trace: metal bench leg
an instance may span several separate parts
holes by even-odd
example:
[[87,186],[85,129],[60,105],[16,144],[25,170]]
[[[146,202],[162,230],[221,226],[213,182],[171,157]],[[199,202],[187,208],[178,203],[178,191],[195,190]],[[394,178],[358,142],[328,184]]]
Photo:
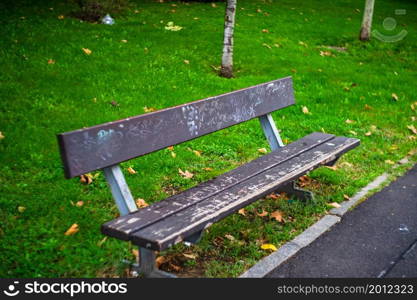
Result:
[[314,194],[310,191],[303,189],[300,188],[296,186],[295,181],[292,181],[278,188],[277,192],[284,192],[301,200],[305,202],[313,202],[315,201],[314,196]]
[[195,244],[199,242],[201,240],[203,233],[203,231],[199,231],[184,239],[184,244],[187,246],[191,246],[191,244]]
[[133,269],[140,274],[144,275],[145,277],[154,278],[174,278],[178,277],[173,274],[159,270],[156,266],[156,256],[155,251],[140,247],[139,250],[139,263],[132,265]]

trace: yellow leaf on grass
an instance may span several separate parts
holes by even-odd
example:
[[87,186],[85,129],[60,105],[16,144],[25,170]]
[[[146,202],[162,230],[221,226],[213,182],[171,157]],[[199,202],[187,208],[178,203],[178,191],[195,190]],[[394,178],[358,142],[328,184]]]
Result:
[[77,201],[75,205],[75,206],[80,207],[81,207],[85,204],[84,203],[83,201]]
[[339,168],[335,165],[331,166],[325,166],[325,167],[334,171],[335,171]]
[[345,200],[350,200],[350,197],[348,195],[344,194],[343,197]]
[[22,213],[26,210],[26,207],[22,206],[19,206],[18,209],[19,212]]
[[320,56],[324,56],[322,57],[327,56],[332,56],[332,52],[328,51],[320,51]]
[[233,241],[235,241],[235,237],[233,235],[227,234],[225,236],[228,240]]
[[376,131],[377,130],[377,126],[375,125],[371,125],[370,128],[372,131]]
[[5,138],[5,137],[1,131],[0,132],[0,140]]
[[195,150],[193,150],[193,153],[197,156],[201,157],[201,151]]
[[394,93],[392,93],[391,96],[394,101],[398,101],[399,99],[398,95]]
[[170,146],[166,148],[170,151],[173,151],[174,150],[174,146]]
[[147,112],[152,112],[156,110],[155,108],[151,107],[148,108],[146,105],[145,107],[143,107],[144,112],[149,113]]
[[90,49],[86,48],[82,48],[83,52],[88,55],[90,55],[92,52]]
[[305,114],[310,114],[310,113],[307,107],[306,106],[302,106],[302,112]]
[[106,235],[104,238],[100,240],[97,244],[98,247],[101,247],[106,241],[108,237]]
[[348,132],[351,133],[351,134],[356,136],[357,134],[355,131],[351,130]]
[[267,153],[267,149],[265,148],[259,148],[258,151],[259,152],[264,154]]
[[178,31],[183,29],[183,27],[176,25],[175,26],[173,22],[168,22],[166,26],[165,27],[166,30],[173,31]]
[[211,6],[214,8],[218,7],[217,6],[215,3],[211,3]]
[[333,203],[328,203],[329,206],[336,208],[340,208],[342,206],[340,204],[336,202],[331,202]]
[[59,19],[61,20],[65,18],[65,16],[63,15],[59,15],[58,18]]
[[373,132],[369,131],[365,133],[365,136],[370,136],[373,134],[371,133]]
[[72,235],[78,232],[79,231],[79,227],[78,224],[74,223],[65,233],[66,236]]
[[246,212],[244,208],[243,208],[239,210],[238,213],[239,214],[243,216],[246,216]]
[[197,256],[193,254],[191,254],[183,253],[183,256],[190,259],[196,259]]
[[355,121],[348,119],[345,121],[345,123],[350,124],[356,123],[355,122]]
[[175,158],[176,158],[176,153],[172,151],[171,154],[172,157]]
[[178,169],[179,174],[183,177],[187,179],[190,179],[195,175],[190,172],[186,170],[187,171],[183,171],[180,169]]
[[138,208],[143,208],[149,206],[147,202],[143,199],[141,198],[137,198],[135,202]]
[[366,104],[365,104],[364,108],[367,110],[372,110],[373,109],[370,105]]
[[132,175],[137,173],[132,167],[128,167],[127,170],[131,175],[132,173]]
[[124,39],[120,41],[123,43],[127,43],[128,41]]
[[395,163],[394,161],[390,160],[385,160],[385,163],[392,165],[396,164]]
[[278,251],[277,250],[277,248],[272,244],[262,244],[261,247],[261,249],[266,250]]
[[417,130],[415,126],[413,125],[408,125],[407,128],[415,134],[417,134]]
[[213,169],[214,168],[206,167],[201,169],[204,169],[202,170],[208,171],[212,171]]
[[190,61],[188,60],[183,60],[184,63],[188,65],[189,63],[190,65]]
[[275,219],[275,220],[279,222],[283,222],[283,216],[281,211],[277,210],[278,211],[274,211],[273,214],[272,212],[270,216]]

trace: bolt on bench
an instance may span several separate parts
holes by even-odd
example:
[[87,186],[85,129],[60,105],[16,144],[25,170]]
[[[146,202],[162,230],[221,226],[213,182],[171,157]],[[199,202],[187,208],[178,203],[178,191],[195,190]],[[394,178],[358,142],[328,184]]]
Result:
[[[283,143],[270,113],[295,104],[291,76],[233,92],[130,118],[65,133],[59,134],[58,139],[65,172],[67,178],[78,176],[102,168],[121,216],[102,225],[101,229],[103,234],[133,243],[140,247],[138,271],[149,277],[173,277],[173,275],[159,270],[155,267],[155,251],[161,251],[179,242],[198,243],[205,228],[274,191],[286,193],[305,200],[312,199],[312,193],[297,188],[294,183],[297,178],[322,165],[332,165],[344,153],[359,145],[359,139],[342,137],[321,133],[313,133],[285,146]],[[120,167],[119,163],[247,121],[258,117],[272,152],[208,181],[142,209],[138,210]]]

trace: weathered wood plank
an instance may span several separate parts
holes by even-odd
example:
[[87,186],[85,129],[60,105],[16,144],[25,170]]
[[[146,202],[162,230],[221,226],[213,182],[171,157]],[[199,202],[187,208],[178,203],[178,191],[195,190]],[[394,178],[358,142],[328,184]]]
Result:
[[259,174],[298,155],[315,147],[333,138],[333,135],[316,132],[309,135],[286,146],[252,161],[235,169],[178,194],[139,210],[133,214],[130,214],[107,223],[102,226],[102,232],[107,235],[113,236],[124,240],[128,240],[131,233],[147,226],[159,220],[215,195],[230,187]]
[[155,151],[217,131],[288,106],[294,104],[292,81],[291,77],[287,77],[248,88],[217,96],[162,110],[96,126],[59,134],[58,137],[65,173],[68,178],[113,165]]
[[162,250],[176,243],[180,242],[189,235],[194,233],[207,227],[228,215],[275,190],[280,185],[295,179],[321,165],[333,160],[347,151],[359,145],[359,140],[350,138],[340,137],[335,138],[260,174],[236,185],[214,196],[187,208],[152,225],[131,234],[131,241],[137,245],[156,250]]

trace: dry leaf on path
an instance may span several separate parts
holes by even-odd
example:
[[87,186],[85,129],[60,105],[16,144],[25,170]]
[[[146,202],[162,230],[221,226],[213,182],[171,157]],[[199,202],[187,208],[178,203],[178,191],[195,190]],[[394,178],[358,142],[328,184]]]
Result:
[[79,227],[78,224],[74,223],[65,233],[66,236],[72,235],[78,232],[79,231]]
[[158,256],[155,261],[157,267],[159,268],[160,266],[166,262],[167,262],[167,259],[163,256]]

